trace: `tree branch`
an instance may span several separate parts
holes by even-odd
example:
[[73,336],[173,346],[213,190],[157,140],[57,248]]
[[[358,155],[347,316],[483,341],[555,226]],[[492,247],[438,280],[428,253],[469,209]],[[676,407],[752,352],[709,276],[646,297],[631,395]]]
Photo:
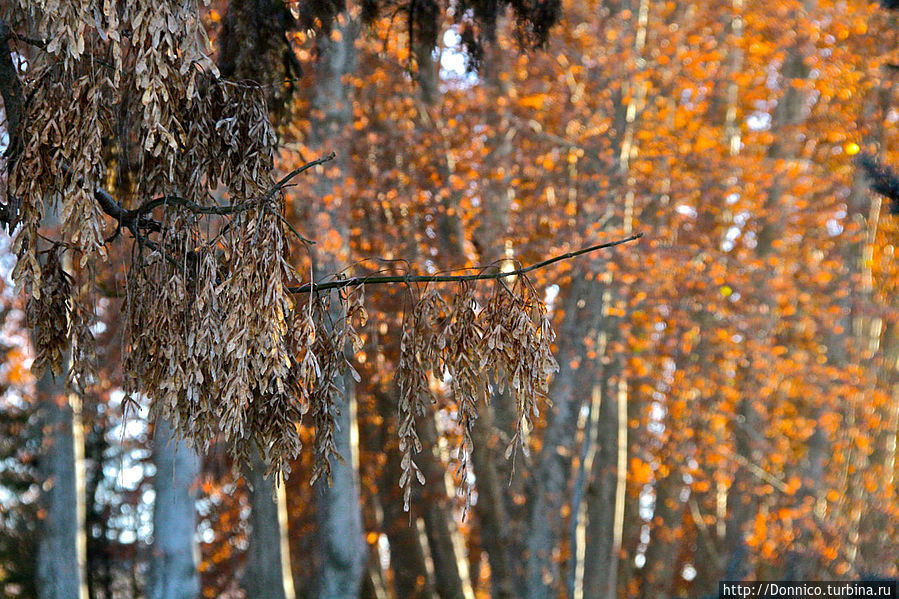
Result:
[[9,160],[8,169],[13,164],[20,146],[17,142],[19,129],[23,117],[24,105],[24,93],[22,84],[18,76],[18,71],[13,59],[9,40],[14,36],[5,22],[0,18],[0,94],[3,100],[7,122],[7,131],[9,135],[9,144],[6,155]]
[[[9,40],[13,35],[6,22],[0,19],[0,94],[2,98],[6,116],[6,127],[8,135],[9,144],[5,152],[7,175],[11,173],[21,148],[19,132],[24,114],[24,90],[18,75],[18,71],[13,59]],[[0,205],[0,222],[6,225],[7,229],[11,234],[18,221],[18,200],[11,195],[7,189],[6,205]]]
[[[336,153],[332,153],[327,156],[302,165],[284,177],[266,191],[262,198],[231,206],[217,207],[205,207],[178,196],[166,196],[152,200],[134,210],[126,210],[104,189],[97,187],[94,191],[94,197],[103,212],[131,231],[137,237],[140,230],[155,232],[161,231],[161,224],[148,217],[149,212],[160,205],[177,204],[197,214],[227,215],[239,213],[256,207],[267,202],[297,176],[308,169],[333,159]],[[12,171],[21,148],[21,124],[24,117],[24,90],[12,57],[12,50],[9,43],[14,38],[39,46],[39,41],[24,38],[11,31],[5,21],[0,18],[0,90],[6,114],[9,145],[6,154],[8,175]],[[18,221],[17,200],[9,195],[5,206],[0,203],[0,223],[6,224],[10,234]],[[69,165],[61,164],[63,171],[70,173]]]
[[626,238],[610,242],[595,245],[553,257],[535,264],[510,271],[491,273],[482,273],[471,275],[421,275],[415,276],[405,275],[356,277],[323,283],[309,283],[299,286],[289,287],[288,291],[292,293],[307,293],[373,284],[428,282],[458,282],[484,280],[499,280],[504,278],[522,275],[558,262],[602,249],[624,244],[641,238],[643,234],[639,233]]
[[202,206],[188,199],[174,195],[167,195],[148,201],[136,209],[125,212],[123,216],[125,221],[142,217],[154,209],[161,206],[176,205],[184,208],[196,214],[217,215],[221,216],[237,214],[260,206],[269,201],[275,194],[286,186],[295,177],[312,167],[322,164],[335,158],[336,154],[332,151],[329,155],[309,162],[299,167],[284,177],[266,191],[262,198],[232,205],[222,206]]
[[46,48],[48,44],[45,40],[38,39],[20,35],[14,31],[11,30],[2,18],[0,18],[0,44],[6,44],[10,39],[23,42],[30,45],[40,48]]

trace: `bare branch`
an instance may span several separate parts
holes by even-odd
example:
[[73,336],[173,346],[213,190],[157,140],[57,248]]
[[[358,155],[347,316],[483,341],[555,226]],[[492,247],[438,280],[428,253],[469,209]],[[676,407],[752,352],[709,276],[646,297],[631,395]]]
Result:
[[497,280],[522,275],[558,262],[602,249],[624,244],[641,238],[643,234],[639,233],[629,237],[611,242],[599,244],[562,254],[529,266],[509,271],[492,273],[482,273],[470,275],[425,275],[413,276],[407,275],[356,277],[324,283],[308,283],[303,285],[287,288],[292,293],[308,293],[363,285],[397,283],[432,282],[458,282],[484,280]]
[[271,199],[278,191],[282,189],[294,178],[310,168],[331,160],[336,157],[336,153],[332,151],[328,156],[311,161],[299,167],[284,177],[270,189],[266,193],[262,201],[265,202]]
[[238,204],[223,206],[202,206],[190,200],[176,195],[167,195],[151,200],[134,210],[127,211],[125,215],[125,221],[143,216],[159,206],[177,205],[197,214],[202,214],[223,216],[236,214],[259,207],[269,201],[275,194],[286,186],[294,178],[308,169],[333,159],[337,155],[332,151],[329,155],[309,162],[299,167],[284,177],[269,189],[260,199],[252,200]]
[[[145,229],[151,231],[157,232],[161,231],[161,225],[155,221],[133,211],[125,210],[112,196],[109,192],[97,186],[94,190],[94,197],[104,213],[113,218],[118,222],[120,226],[124,226],[134,233],[140,229]],[[68,174],[71,170],[69,166],[64,163],[60,163],[62,170]]]
[[[22,121],[24,117],[24,92],[11,51],[9,40],[13,35],[5,22],[0,18],[0,94],[2,98],[6,116],[6,128],[9,139],[9,144],[5,152],[7,174],[11,173],[21,148],[20,131]],[[7,201],[5,205],[0,205],[0,222],[6,225],[10,234],[18,221],[18,198],[13,198],[7,189]]]

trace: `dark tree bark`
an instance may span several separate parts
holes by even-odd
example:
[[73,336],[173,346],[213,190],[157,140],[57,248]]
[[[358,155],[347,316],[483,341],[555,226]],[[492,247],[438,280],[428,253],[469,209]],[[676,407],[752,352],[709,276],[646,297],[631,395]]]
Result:
[[445,482],[446,466],[438,454],[438,436],[434,420],[431,418],[419,423],[419,434],[424,448],[419,461],[426,480],[426,485],[422,494],[422,514],[432,559],[434,563],[434,573],[437,595],[442,599],[465,599],[465,583],[459,568],[459,561],[454,543],[453,516]]
[[669,596],[672,592],[671,583],[677,565],[676,560],[679,547],[676,528],[681,524],[684,506],[679,496],[684,486],[682,473],[675,467],[671,467],[667,476],[655,484],[655,506],[650,527],[650,540],[645,555],[645,563],[640,573],[639,585],[640,599],[650,599],[661,596]]
[[[383,530],[389,541],[394,590],[397,597],[420,598],[433,597],[434,588],[427,569],[425,554],[418,531],[408,513],[404,511],[402,498],[398,485],[401,473],[401,458],[396,441],[395,420],[392,416],[396,411],[396,400],[388,393],[375,392],[378,412],[383,418],[383,424],[370,436],[373,442],[372,451],[383,451],[386,455],[386,462],[379,480],[378,488],[382,511]],[[418,502],[413,500],[413,515],[417,512]]]
[[622,372],[620,366],[613,372],[607,372],[603,375],[599,418],[595,437],[599,446],[587,492],[588,496],[587,514],[588,518],[586,535],[588,540],[584,569],[584,597],[610,598],[615,596],[617,585],[618,557],[619,546],[615,537],[616,510],[624,508],[617,503],[616,490],[619,478],[627,474],[620,471],[618,461],[620,404],[618,400],[619,382]]
[[[493,410],[483,406],[475,424],[473,434],[475,448],[473,456],[478,480],[478,503],[473,507],[481,525],[481,544],[486,552],[490,566],[491,596],[498,599],[510,599],[516,596],[515,581],[515,566],[511,553],[514,543],[522,541],[515,538],[511,520],[506,507],[506,486],[501,482],[505,479],[498,466],[505,448],[494,428]],[[494,398],[493,404],[508,398]]]
[[[480,406],[480,414],[474,425],[473,436],[475,448],[472,457],[479,496],[475,511],[482,527],[481,542],[490,565],[491,595],[496,598],[514,597],[521,589],[524,573],[525,509],[515,500],[524,496],[525,476],[512,471],[512,463],[504,457],[506,445],[502,437],[505,431],[515,430],[517,417],[514,402],[507,388],[503,393],[494,393],[489,404]],[[503,178],[487,184],[480,226],[474,231],[473,244],[479,253],[481,263],[491,263],[503,257],[509,226],[509,213],[512,196],[511,169],[505,168]],[[508,69],[508,55],[495,41],[483,48],[487,57],[480,69],[485,88],[499,100],[508,94],[509,84],[500,75]],[[488,169],[504,166],[514,150],[514,128],[510,120],[511,111],[504,110],[491,144],[494,149],[489,156]]]
[[86,510],[85,525],[87,537],[86,574],[87,591],[89,599],[110,599],[112,595],[112,563],[113,557],[107,533],[108,529],[108,509],[103,506],[102,498],[98,492],[105,478],[104,467],[106,463],[106,452],[109,447],[106,437],[110,428],[98,409],[100,403],[93,395],[90,402],[85,402],[84,414],[90,409],[91,417],[89,431],[85,439],[85,461],[88,466],[86,478]]
[[20,147],[17,134],[23,117],[24,101],[23,87],[14,64],[9,43],[11,32],[5,21],[0,18],[0,96],[2,96],[6,118],[5,128],[9,134],[10,142],[10,147],[7,153],[7,169],[11,171]]

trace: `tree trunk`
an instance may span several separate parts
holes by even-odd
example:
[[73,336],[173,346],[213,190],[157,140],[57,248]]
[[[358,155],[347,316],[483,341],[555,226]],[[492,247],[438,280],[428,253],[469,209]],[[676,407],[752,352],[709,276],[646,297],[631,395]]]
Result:
[[241,580],[241,586],[245,591],[247,596],[256,599],[286,599],[281,549],[281,533],[278,517],[278,505],[274,498],[273,481],[264,477],[266,465],[258,451],[254,450],[251,463],[245,474],[249,489],[249,499],[251,507],[250,522],[245,568]]
[[[772,142],[767,151],[768,157],[777,160],[797,160],[803,157],[803,138],[799,130],[807,118],[807,91],[795,83],[810,77],[810,68],[805,62],[808,40],[800,37],[787,52],[780,74],[787,87],[772,114]],[[761,261],[769,260],[778,250],[775,242],[783,237],[782,204],[785,200],[785,187],[790,175],[780,172],[773,180],[767,194],[764,212],[769,216],[759,232],[756,250]],[[816,422],[809,440],[806,454],[798,469],[802,480],[802,486],[796,495],[798,502],[815,494],[815,488],[820,480],[827,454],[827,439],[820,422],[821,406],[813,406],[808,417]],[[789,579],[813,572],[817,559],[806,552],[813,532],[806,523],[800,522],[796,547],[801,547],[801,553],[795,551],[789,556],[784,576]],[[747,513],[743,510],[734,513],[745,520],[741,522],[730,517],[728,523],[727,547],[731,552],[726,562],[728,574],[742,555],[748,554],[743,533],[736,529],[745,529],[756,508]],[[771,294],[763,299],[763,306],[768,316],[758,336],[773,344],[777,343],[778,310]],[[761,430],[752,423],[760,421],[759,412],[751,400],[744,399],[741,405],[744,433]],[[842,349],[842,341],[829,336],[827,343],[828,360],[833,360]],[[757,448],[747,454],[740,450],[741,436],[737,434],[737,449],[749,463],[758,464],[761,452]],[[743,507],[757,503],[756,498],[749,495],[735,498],[734,504]],[[771,274],[768,270],[757,273],[761,280],[760,289],[771,286]],[[744,478],[750,478],[745,465],[740,465]],[[749,438],[742,445],[759,445]],[[731,537],[731,528],[740,536]],[[731,500],[730,494],[727,499],[729,509]]]
[[600,413],[595,438],[600,446],[593,464],[592,479],[587,491],[588,499],[587,513],[588,517],[586,535],[588,546],[585,559],[584,596],[600,598],[614,597],[617,584],[618,556],[620,533],[615,534],[618,523],[618,510],[623,509],[623,497],[618,496],[619,478],[627,475],[619,466],[619,420],[621,407],[619,401],[621,369],[614,373],[605,373],[601,385]]
[[151,551],[150,570],[146,594],[149,599],[195,599],[200,592],[196,558],[198,552],[195,544],[196,516],[196,481],[200,467],[200,460],[196,453],[181,442],[171,438],[172,430],[167,422],[159,418],[156,424],[154,441],[155,487],[156,495],[153,513],[154,540]]
[[451,527],[454,521],[447,491],[446,476],[446,466],[439,455],[438,435],[433,417],[419,423],[419,433],[424,448],[419,460],[426,482],[422,516],[434,567],[435,584],[438,596],[442,599],[464,599],[471,594],[466,592],[467,576],[463,577],[460,566],[462,562],[461,547],[457,547],[454,535],[459,534]]
[[[383,505],[384,511],[384,525],[390,548],[391,565],[393,573],[393,585],[396,596],[411,599],[425,598],[434,596],[434,589],[429,578],[424,554],[420,537],[414,523],[410,523],[409,514],[402,510],[402,497],[395,497],[393,501],[385,501]],[[391,486],[396,486],[400,472],[398,455],[387,458],[396,464],[391,464],[390,472],[397,475],[382,483]]]
[[[467,579],[460,570],[460,553],[456,546],[454,519],[445,481],[446,465],[437,453],[437,431],[432,419],[419,422],[419,431],[424,449],[415,459],[425,476],[423,488],[415,485],[411,508],[412,516],[403,510],[402,496],[397,485],[401,471],[395,428],[396,396],[397,390],[394,386],[392,393],[376,392],[378,410],[384,417],[379,442],[388,459],[378,485],[382,501],[384,528],[389,540],[395,592],[398,597],[439,597],[443,599],[462,599],[466,597]],[[419,516],[424,523],[425,535],[421,536],[415,524]],[[424,536],[433,571],[429,572],[425,550]]]
[[83,404],[83,414],[87,414],[89,405],[90,418],[84,417],[85,422],[90,423],[85,441],[85,463],[89,465],[90,470],[85,477],[85,499],[86,505],[85,532],[87,536],[86,569],[87,594],[90,599],[110,599],[112,595],[112,565],[113,557],[108,536],[109,524],[109,515],[103,507],[102,492],[100,488],[105,479],[106,453],[109,448],[107,437],[110,427],[100,410],[101,403],[95,395],[90,395],[91,401]]
[[67,399],[61,378],[55,378],[48,369],[36,383],[38,420],[43,435],[42,450],[38,463],[38,470],[44,491],[41,498],[41,506],[44,516],[39,523],[36,574],[36,585],[39,599],[70,599],[83,597],[77,545],[78,525],[75,452],[73,433],[74,413]]
[[509,397],[495,397],[491,407],[482,406],[479,416],[474,425],[473,436],[475,448],[473,454],[477,477],[478,502],[473,506],[481,525],[481,543],[487,555],[490,568],[491,594],[494,599],[509,599],[516,596],[515,587],[516,580],[512,554],[513,543],[520,542],[515,536],[506,506],[505,495],[507,491],[499,466],[504,449],[503,444],[495,431],[492,406],[504,400],[509,400]]
[[319,599],[354,597],[358,595],[364,572],[367,553],[364,543],[358,484],[350,439],[350,432],[353,422],[350,403],[353,399],[353,381],[343,381],[344,400],[341,405],[334,437],[337,450],[344,458],[345,462],[331,461],[331,486],[325,478],[315,484],[318,504],[318,518],[320,541],[322,552],[322,569],[320,573],[318,595]]
[[[383,452],[387,458],[378,481],[378,495],[382,510],[382,528],[389,542],[394,591],[397,597],[413,599],[432,597],[434,592],[426,564],[425,554],[417,528],[410,524],[410,515],[403,510],[402,498],[398,485],[401,473],[401,459],[396,440],[395,419],[391,416],[396,410],[395,398],[387,392],[375,391],[375,407],[384,420],[379,424],[369,422],[370,433],[366,436],[369,441],[368,451],[372,453]],[[413,501],[413,515],[418,504]]]
[[[525,567],[524,555],[526,506],[515,500],[524,496],[525,477],[513,472],[512,462],[504,457],[505,444],[500,437],[504,432],[514,430],[518,416],[509,389],[502,393],[494,392],[488,405],[482,405],[473,429],[474,449],[472,461],[477,478],[478,501],[474,509],[482,525],[481,543],[487,554],[490,571],[492,597],[499,599],[516,596],[522,584]],[[496,131],[490,144],[493,148],[485,162],[485,171],[502,172],[500,177],[485,178],[481,222],[474,232],[472,241],[479,254],[480,264],[489,264],[505,257],[508,250],[513,249],[509,239],[510,208],[513,192],[511,169],[507,168],[515,147],[513,143],[515,128],[511,121],[511,112],[505,103],[506,108],[500,111]],[[481,70],[484,89],[493,97],[492,104],[502,106],[509,93],[510,83],[501,76],[510,69],[508,54],[495,39],[484,47],[486,57]]]
[[675,575],[677,555],[680,543],[678,538],[677,529],[682,521],[684,504],[679,496],[684,486],[682,472],[673,464],[669,464],[669,474],[655,484],[655,505],[652,520],[650,524],[650,540],[645,555],[645,563],[642,569],[639,586],[641,599],[652,599],[656,597],[670,595],[673,589],[671,583]]
[[[68,401],[62,379],[56,379],[48,369],[36,383],[37,425],[43,437],[37,468],[44,491],[40,500],[43,517],[39,522],[36,564],[36,586],[39,599],[69,599],[86,596],[86,587],[82,584],[78,545],[79,504],[83,506],[83,498],[78,497],[74,439],[74,413]],[[9,147],[6,157],[7,173],[11,172],[17,157],[21,143],[17,138],[18,130],[24,115],[24,91],[13,60],[8,38],[10,31],[5,21],[0,17],[0,86],[5,116],[5,129],[9,136]],[[51,208],[46,211],[43,223],[51,227],[59,222],[58,211]],[[7,205],[11,203],[12,197],[6,197]]]

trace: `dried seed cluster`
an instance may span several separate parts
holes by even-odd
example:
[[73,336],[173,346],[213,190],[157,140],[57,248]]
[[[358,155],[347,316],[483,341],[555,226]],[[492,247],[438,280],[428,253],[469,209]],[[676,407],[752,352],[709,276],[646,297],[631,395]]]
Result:
[[425,292],[405,318],[397,376],[400,391],[398,431],[402,470],[400,484],[404,493],[404,506],[408,510],[413,478],[424,483],[424,476],[412,457],[422,449],[415,425],[416,418],[426,415],[435,399],[431,391],[429,376],[444,381],[448,376],[457,407],[457,421],[461,429],[462,439],[458,454],[459,464],[460,491],[469,507],[471,455],[474,445],[471,433],[478,414],[478,403],[489,399],[488,389],[493,384],[500,393],[507,386],[512,390],[516,402],[518,421],[515,434],[506,450],[507,459],[518,448],[527,453],[524,435],[533,427],[532,416],[538,415],[538,402],[547,397],[549,377],[559,369],[550,349],[554,337],[544,304],[528,280],[520,275],[511,289],[498,280],[486,306],[479,311],[473,287],[466,283],[460,285],[454,298],[448,304],[433,287]]
[[71,279],[62,266],[57,251],[51,251],[42,267],[41,287],[33,292],[26,305],[26,314],[28,325],[32,329],[36,347],[36,355],[31,368],[36,377],[49,367],[56,376],[62,375],[61,371],[69,345],[69,311],[72,286]]
[[80,290],[73,287],[73,278],[66,272],[61,259],[61,246],[55,245],[45,252],[46,257],[41,268],[41,287],[30,294],[26,306],[26,320],[33,333],[36,355],[31,368],[35,376],[40,376],[48,367],[55,376],[61,376],[67,353],[71,352],[71,365],[67,373],[67,381],[73,388],[81,390],[95,381],[96,363],[96,352],[94,339],[90,329],[92,318],[88,302],[79,301]]

